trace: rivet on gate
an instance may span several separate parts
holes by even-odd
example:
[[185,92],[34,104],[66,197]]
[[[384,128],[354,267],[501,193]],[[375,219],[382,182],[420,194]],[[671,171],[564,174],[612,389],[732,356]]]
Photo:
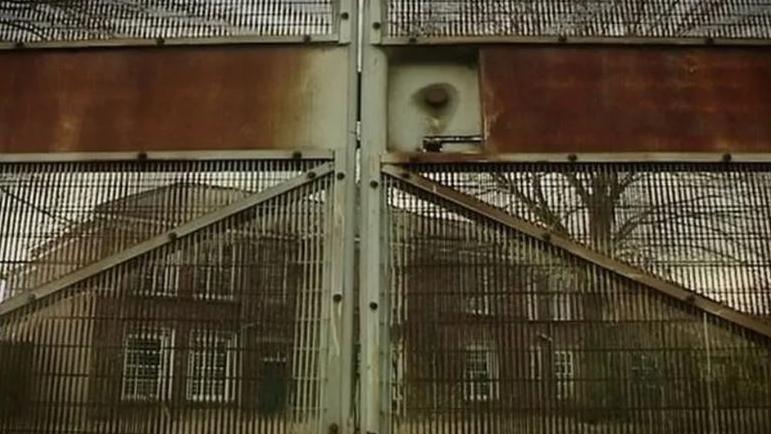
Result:
[[732,157],[733,158],[731,153],[726,153],[722,155],[722,161],[727,163],[732,161]]
[[578,160],[578,156],[575,154],[569,154],[568,156],[568,160],[571,162],[576,162]]
[[345,179],[345,173],[342,172],[338,172],[336,176],[338,180],[342,180]]
[[377,188],[379,185],[378,181],[374,180],[373,179],[370,183],[370,186],[373,188]]
[[312,172],[308,172],[307,177],[309,179],[313,179],[317,176],[315,172],[311,171]]
[[302,159],[302,153],[300,152],[293,152],[292,154],[292,158],[295,159]]
[[338,293],[333,295],[333,301],[336,303],[340,303],[343,299],[343,295]]
[[175,232],[170,232],[168,235],[168,239],[171,241],[175,241],[178,237],[178,234]]
[[340,14],[340,18],[343,20],[345,20],[349,19],[350,16],[348,12],[343,12]]
[[375,310],[377,310],[378,306],[379,305],[375,302],[370,302],[369,305],[370,309],[374,311]]

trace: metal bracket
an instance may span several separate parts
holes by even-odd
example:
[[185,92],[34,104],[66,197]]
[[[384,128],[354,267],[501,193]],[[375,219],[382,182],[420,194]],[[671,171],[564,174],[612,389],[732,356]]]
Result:
[[316,181],[334,171],[334,163],[326,163],[273,187],[255,193],[237,202],[194,219],[155,237],[89,265],[49,283],[17,295],[0,304],[0,317],[11,313],[24,307],[37,300],[48,297],[97,275],[164,246],[216,223],[286,193]]
[[585,261],[589,262],[629,280],[654,290],[666,296],[687,304],[714,316],[754,332],[767,338],[771,338],[771,326],[750,316],[697,293],[682,286],[657,278],[635,267],[595,251],[561,234],[553,233],[527,221],[499,209],[476,198],[444,185],[437,183],[411,171],[392,165],[384,165],[382,172],[397,179],[402,182],[474,213],[482,216],[532,238],[540,240],[548,239],[549,244]]

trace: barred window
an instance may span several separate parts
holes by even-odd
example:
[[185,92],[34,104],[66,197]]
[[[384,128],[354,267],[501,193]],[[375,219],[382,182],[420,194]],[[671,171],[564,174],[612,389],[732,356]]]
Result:
[[148,263],[142,266],[137,284],[134,289],[134,294],[145,296],[168,297],[176,296],[179,284],[180,253],[177,252],[158,260],[152,257],[149,259]]
[[527,286],[525,295],[526,299],[526,313],[528,321],[535,321],[539,320],[539,305],[538,301],[539,297],[537,290],[537,285],[533,282]]
[[576,313],[577,307],[576,302],[570,293],[562,292],[557,292],[552,294],[552,319],[556,321],[571,321],[576,319]]
[[464,378],[465,376],[464,398],[469,401],[488,401],[497,399],[498,395],[498,379],[496,353],[490,345],[471,345],[466,348],[465,355]]
[[234,296],[237,272],[236,264],[239,260],[238,251],[235,245],[223,243],[214,243],[199,246],[199,264],[196,270],[196,280],[195,297],[207,300],[232,300]]
[[481,285],[475,288],[473,293],[466,298],[465,309],[466,313],[477,315],[492,315],[492,294],[493,288],[491,283],[492,279],[492,270],[486,268],[481,271]]
[[172,345],[173,335],[169,329],[156,330],[133,331],[127,334],[124,343],[124,354],[122,396],[124,400],[160,400],[167,399],[169,395],[171,382]]
[[574,359],[575,359],[573,351],[563,351],[554,351],[554,377],[556,384],[556,388],[555,397],[558,399],[568,399],[572,397],[575,389],[574,384],[575,372]]
[[199,330],[192,333],[190,339],[190,348],[188,366],[188,377],[186,395],[188,400],[202,402],[229,402],[235,400],[236,356],[236,338],[235,333],[217,331]]

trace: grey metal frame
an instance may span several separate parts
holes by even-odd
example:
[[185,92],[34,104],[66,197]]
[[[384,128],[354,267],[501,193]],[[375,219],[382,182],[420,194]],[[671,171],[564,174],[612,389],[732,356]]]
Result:
[[335,156],[334,150],[254,150],[232,151],[224,150],[222,151],[170,151],[128,152],[63,152],[41,153],[0,153],[0,163],[43,162],[86,162],[109,161],[154,160],[164,161],[168,160],[179,161],[191,161],[208,160],[212,161],[245,159],[250,160],[333,160]]
[[204,45],[233,45],[256,44],[299,44],[320,43],[333,44],[342,43],[338,34],[328,35],[280,36],[250,36],[199,38],[138,39],[132,38],[121,38],[102,40],[92,40],[65,42],[59,41],[48,41],[24,43],[0,42],[0,50],[39,49],[85,48],[132,47],[175,46]]
[[616,162],[637,163],[735,163],[771,162],[771,153],[730,153],[708,152],[655,152],[647,153],[625,152],[617,153],[489,153],[469,154],[447,153],[384,153],[381,158],[382,164],[397,164],[420,163],[430,164],[455,163],[475,164],[494,163],[554,163],[577,162],[604,163]]
[[700,46],[771,46],[771,39],[746,39],[686,37],[681,38],[641,37],[579,37],[557,36],[470,36],[468,37],[382,37],[381,44],[388,46],[417,45],[475,45],[498,44],[521,44],[582,45],[602,44],[613,45],[657,45]]

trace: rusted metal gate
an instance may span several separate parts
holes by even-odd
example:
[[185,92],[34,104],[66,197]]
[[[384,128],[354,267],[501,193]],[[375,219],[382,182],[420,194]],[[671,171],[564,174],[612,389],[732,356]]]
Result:
[[0,2],[0,183],[0,433],[557,433],[768,433],[771,429],[771,102],[771,9],[758,1],[377,1],[105,1]]
[[761,433],[771,429],[771,341],[769,275],[769,149],[769,10],[763,2],[503,1],[406,1],[371,2],[366,14],[362,127],[362,218],[364,227],[380,229],[362,234],[362,357],[362,431],[393,433]]
[[328,158],[280,159],[270,158],[188,162],[8,163],[2,165],[4,302],[0,306],[2,340],[13,347],[3,354],[4,393],[11,393],[3,419],[3,432],[318,432],[326,403],[339,399],[336,385],[329,385],[328,364],[337,360],[329,345],[340,337],[330,335],[333,275],[340,272],[330,253],[336,246],[334,161]]
[[351,1],[157,1],[0,2],[0,87],[0,358],[0,433],[323,433],[352,431],[353,329],[353,211],[356,96],[356,57],[350,34],[356,23]]

